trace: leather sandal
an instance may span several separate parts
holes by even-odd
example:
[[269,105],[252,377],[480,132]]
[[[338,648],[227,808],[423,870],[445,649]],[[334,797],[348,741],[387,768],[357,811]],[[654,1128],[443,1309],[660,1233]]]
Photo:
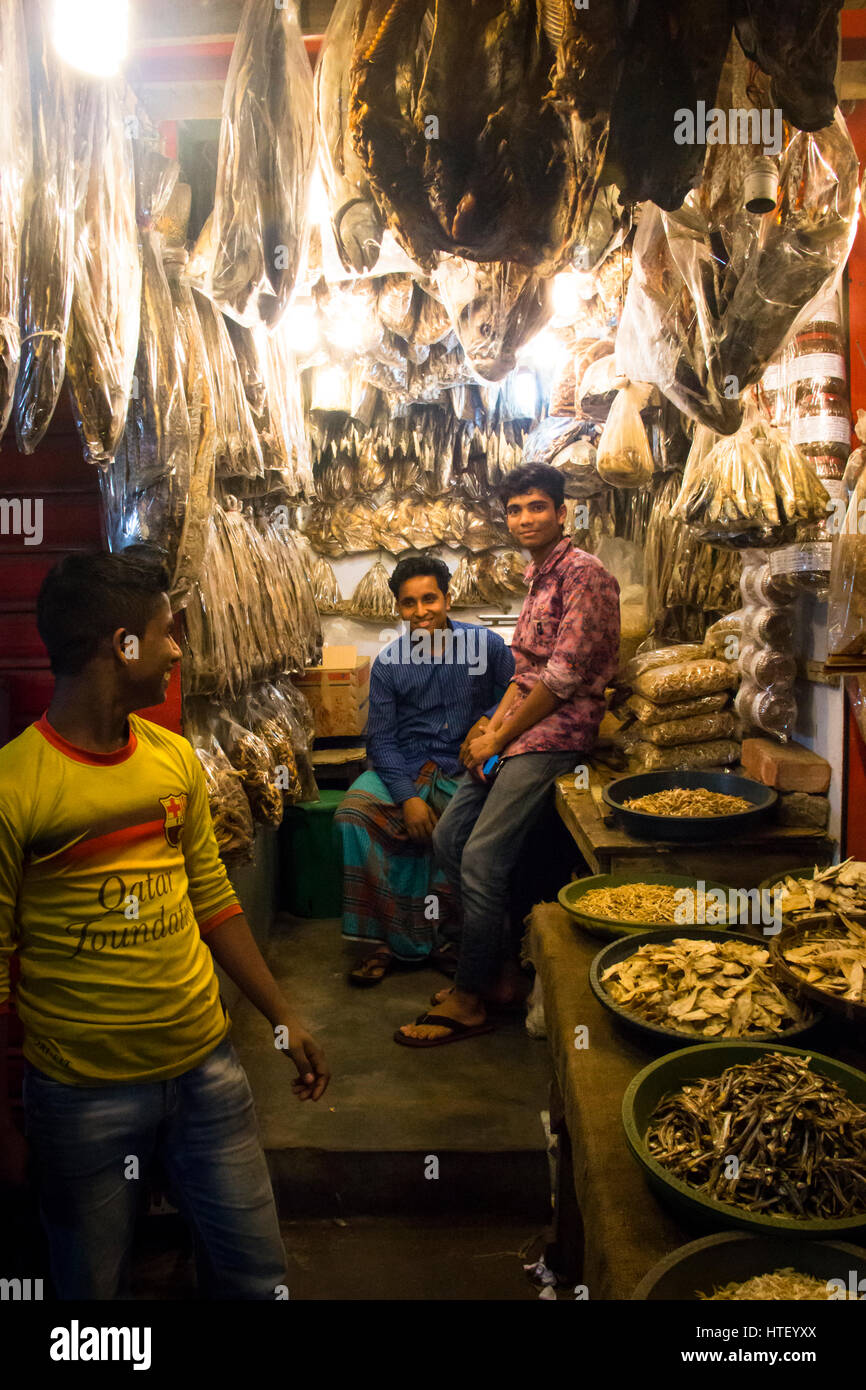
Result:
[[[361,964],[349,973],[348,978],[350,983],[358,987],[368,988],[380,983],[385,976],[391,972],[394,967],[394,958],[391,952],[383,948],[374,952],[363,960]],[[370,973],[371,969],[379,973]]]

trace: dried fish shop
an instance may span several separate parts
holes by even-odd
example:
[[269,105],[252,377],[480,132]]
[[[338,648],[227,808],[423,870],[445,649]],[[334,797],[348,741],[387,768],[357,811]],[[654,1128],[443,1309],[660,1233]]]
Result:
[[860,195],[866,144],[866,11],[834,0],[566,4],[565,0],[0,0],[0,1221],[11,1239],[0,1288],[40,1279],[47,1300],[652,1300],[751,1303],[866,1297],[866,358],[866,245]]

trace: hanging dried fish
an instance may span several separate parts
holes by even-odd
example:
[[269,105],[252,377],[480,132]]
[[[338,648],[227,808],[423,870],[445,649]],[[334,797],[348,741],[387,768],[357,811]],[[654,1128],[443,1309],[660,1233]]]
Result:
[[75,129],[76,169],[76,207],[73,304],[67,346],[67,368],[77,425],[87,460],[103,467],[113,458],[125,427],[139,343],[142,273],[137,224],[132,145],[124,118],[124,104],[120,84],[82,80],[77,83]]
[[66,341],[72,304],[75,194],[72,90],[68,70],[58,59],[51,40],[44,4],[33,4],[28,12],[33,114],[33,199],[23,229],[21,248],[21,359],[15,398],[15,426],[19,451],[31,455],[44,436],[59,399],[66,371]]
[[375,621],[391,621],[398,617],[396,602],[388,584],[388,573],[381,561],[376,561],[356,587],[351,603],[350,610],[354,616]]
[[318,612],[325,614],[333,614],[341,612],[343,607],[343,600],[334,570],[323,556],[317,556],[314,561],[310,575],[310,580]]
[[22,7],[18,0],[9,0],[0,6],[0,139],[0,439],[4,434],[12,408],[21,353],[19,317],[20,270],[21,260],[20,229],[27,206],[28,186],[32,164],[32,131],[26,38]]

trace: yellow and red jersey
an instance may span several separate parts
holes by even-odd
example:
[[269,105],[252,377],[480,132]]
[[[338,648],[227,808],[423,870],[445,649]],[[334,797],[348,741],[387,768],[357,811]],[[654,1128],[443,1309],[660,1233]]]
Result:
[[186,739],[130,714],[128,746],[110,755],[94,754],[71,745],[44,718],[0,750],[0,1012],[9,1006],[9,956],[17,949],[22,970],[15,1001],[25,1031],[24,1054],[35,1067],[57,1080],[78,1086],[167,1079],[197,1065],[225,1037],[231,1023],[222,1006],[212,958],[202,934],[242,910],[218,854],[202,768]]

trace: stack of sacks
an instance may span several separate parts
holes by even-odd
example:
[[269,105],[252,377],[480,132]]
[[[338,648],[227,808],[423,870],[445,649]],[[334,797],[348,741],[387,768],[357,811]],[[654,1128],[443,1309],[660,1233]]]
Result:
[[739,682],[735,665],[709,655],[706,648],[685,644],[638,655],[626,670],[626,680],[633,691],[625,706],[635,721],[627,730],[625,739],[635,771],[652,771],[678,768],[699,769],[729,766],[740,761],[741,745],[735,736],[737,725],[731,706],[731,692]]

